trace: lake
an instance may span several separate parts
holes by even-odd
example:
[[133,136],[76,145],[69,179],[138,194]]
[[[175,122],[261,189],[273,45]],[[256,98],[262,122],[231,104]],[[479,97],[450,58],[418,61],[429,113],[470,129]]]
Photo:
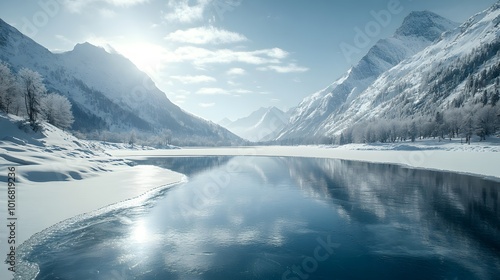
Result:
[[500,272],[500,183],[476,177],[435,171],[416,170],[390,165],[323,159],[265,157],[214,157],[194,158],[154,158],[138,164],[154,164],[189,175],[188,183],[161,189],[145,196],[63,222],[34,238],[21,249],[24,259],[36,265],[39,272],[37,279],[351,279],[498,279]]

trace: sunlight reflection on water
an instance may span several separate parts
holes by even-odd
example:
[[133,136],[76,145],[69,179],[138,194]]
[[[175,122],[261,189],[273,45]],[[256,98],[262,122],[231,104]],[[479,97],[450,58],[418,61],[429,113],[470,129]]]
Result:
[[[493,279],[500,270],[500,212],[498,204],[500,184],[473,177],[447,173],[408,169],[395,166],[323,159],[267,158],[184,158],[155,160],[156,164],[191,174],[188,183],[163,192],[153,200],[104,213],[54,232],[34,248],[28,258],[40,265],[40,279],[50,279],[55,275],[65,278],[90,277],[97,268],[101,278],[109,271],[118,271],[120,276],[137,279],[281,279],[285,275],[300,279],[300,275],[306,275],[312,279],[326,279],[337,278],[362,279],[369,275],[374,278],[439,279],[462,277],[472,279]],[[318,246],[328,240],[335,242],[335,249],[325,259],[313,258]],[[226,168],[231,164],[240,166],[238,170]]]

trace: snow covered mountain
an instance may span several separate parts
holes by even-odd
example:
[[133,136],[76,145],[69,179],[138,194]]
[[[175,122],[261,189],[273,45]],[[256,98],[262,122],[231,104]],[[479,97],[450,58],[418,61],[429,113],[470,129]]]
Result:
[[70,99],[75,117],[73,129],[85,132],[100,130],[107,130],[118,132],[134,130],[147,133],[151,132],[169,135],[174,142],[192,144],[226,144],[239,143],[241,139],[219,126],[188,113],[173,104],[145,73],[141,72],[132,62],[121,55],[87,43],[79,44],[71,51],[59,54],[52,53],[0,19],[0,59],[10,64],[15,72],[24,66],[40,73],[44,78],[47,89],[65,95]]
[[261,108],[255,111],[248,116],[237,120],[233,122],[229,120],[225,119],[219,123],[235,134],[245,139],[255,142],[268,140],[268,138],[276,132],[281,130],[288,122],[289,117],[286,113],[275,107],[271,107],[267,108]]
[[489,96],[500,89],[500,2],[498,2],[485,11],[477,14],[455,29],[442,35],[440,40],[384,73],[344,110],[342,116],[330,115],[327,121],[331,124],[324,127],[326,132],[338,132],[343,126],[347,125],[346,119],[353,119],[359,121],[375,118],[404,118],[417,115],[425,115],[430,116],[451,108],[460,108],[480,102],[488,103]]
[[225,127],[231,124],[233,122],[230,119],[226,118],[223,119],[216,123],[219,124],[221,126]]
[[443,32],[453,30],[457,24],[429,11],[413,12],[406,17],[401,26],[392,37],[378,41],[360,61],[357,65],[353,67],[342,77],[326,88],[306,98],[292,111],[290,122],[280,133],[277,139],[284,142],[297,140],[302,141],[316,140],[336,132],[345,127],[351,119],[345,115],[345,111],[349,109],[352,103],[361,98],[366,89],[382,74],[407,58],[415,54],[439,39]]

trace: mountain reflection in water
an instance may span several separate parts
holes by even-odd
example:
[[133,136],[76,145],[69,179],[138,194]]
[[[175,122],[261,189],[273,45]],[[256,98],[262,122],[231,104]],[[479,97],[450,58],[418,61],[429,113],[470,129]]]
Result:
[[203,279],[491,279],[500,275],[500,212],[498,205],[500,183],[458,174],[411,169],[390,165],[322,159],[253,157],[159,158],[140,163],[167,167],[190,175],[189,182],[161,192],[144,202],[119,207],[61,226],[33,243],[26,259],[39,265],[39,279]]

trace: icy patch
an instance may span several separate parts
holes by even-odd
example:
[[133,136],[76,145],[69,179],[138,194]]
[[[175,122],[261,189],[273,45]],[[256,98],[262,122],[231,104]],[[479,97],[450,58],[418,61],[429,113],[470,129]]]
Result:
[[109,206],[62,221],[32,236],[18,247],[17,251],[18,255],[18,263],[16,266],[16,272],[14,276],[15,279],[35,279],[40,270],[38,264],[29,262],[26,259],[36,246],[48,240],[53,234],[64,231],[75,225],[89,221],[100,216],[104,216],[117,210],[138,207],[142,209],[146,209],[148,208],[167,191],[172,188],[183,184],[187,181],[187,177],[184,177],[183,181],[178,183],[168,184],[151,190],[146,193],[134,198],[123,201]]

